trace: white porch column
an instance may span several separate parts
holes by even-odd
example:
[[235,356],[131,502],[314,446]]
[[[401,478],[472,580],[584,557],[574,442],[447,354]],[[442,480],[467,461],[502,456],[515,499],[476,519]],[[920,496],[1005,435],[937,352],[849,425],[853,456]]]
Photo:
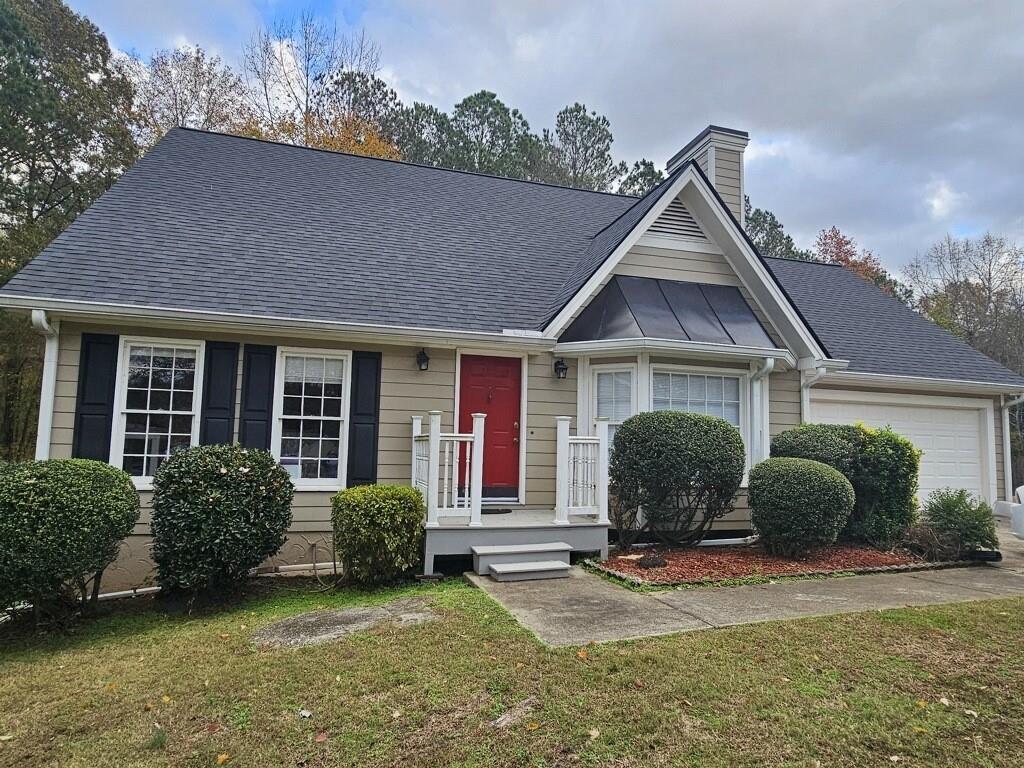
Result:
[[609,490],[608,486],[609,480],[608,468],[609,464],[609,449],[608,440],[609,426],[607,418],[600,418],[597,422],[596,428],[598,440],[597,475],[597,486],[596,490],[598,511],[598,523],[609,524]]
[[422,417],[418,416],[413,416],[411,420],[412,424],[411,459],[411,486],[415,488],[417,484],[417,461],[416,457],[417,449],[417,444],[416,437],[422,433]]
[[470,474],[470,526],[482,526],[481,516],[482,512],[482,485],[484,454],[484,431],[486,414],[480,413],[472,413],[473,436]]
[[426,503],[427,507],[427,527],[436,527],[440,524],[438,520],[439,466],[440,428],[441,414],[440,410],[430,410],[428,414],[428,462],[427,495]]
[[569,484],[571,471],[569,465],[569,447],[571,416],[556,416],[556,503],[554,523],[560,525],[569,525],[568,513],[569,501]]

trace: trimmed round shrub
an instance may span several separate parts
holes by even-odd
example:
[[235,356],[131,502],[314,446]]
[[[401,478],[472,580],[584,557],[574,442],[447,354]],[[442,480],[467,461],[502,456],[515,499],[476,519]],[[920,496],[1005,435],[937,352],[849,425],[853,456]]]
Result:
[[995,549],[998,545],[995,521],[992,508],[985,502],[975,497],[966,490],[945,488],[930,494],[923,508],[922,524],[919,528],[929,528],[933,535],[934,551],[925,554],[936,559],[959,559],[974,551],[984,549]]
[[59,618],[78,606],[80,599],[94,601],[98,595],[102,572],[117,557],[122,540],[131,532],[140,514],[139,496],[129,476],[123,471],[103,462],[80,459],[56,459],[4,465],[0,469],[0,611],[26,601],[32,603],[39,615],[48,612]]
[[425,505],[422,494],[414,488],[388,485],[365,485],[339,491],[332,499],[332,515],[335,551],[343,566],[345,580],[366,585],[392,582],[411,572],[422,562],[423,548]]
[[723,419],[713,416],[677,411],[644,412],[628,419],[616,429],[609,471],[611,488],[615,501],[613,512],[620,542],[627,544],[637,535],[635,526],[639,509],[643,509],[644,527],[669,544],[695,544],[703,538],[712,522],[732,510],[734,497],[741,484],[745,465],[745,450],[739,431]]
[[920,453],[910,441],[887,428],[873,429],[860,424],[854,425],[808,424],[779,434],[772,440],[771,453],[773,457],[803,458],[822,462],[840,471],[853,485],[856,499],[854,510],[842,535],[883,548],[890,548],[917,519],[917,493]]
[[159,467],[153,481],[152,552],[157,568],[157,582],[164,590],[195,595],[236,587],[247,578],[250,571],[278,551],[285,541],[285,533],[292,520],[291,506],[295,490],[289,476],[268,451],[242,448],[236,445],[211,445],[189,448],[175,453]]
[[821,462],[796,458],[771,458],[757,464],[750,472],[748,491],[753,526],[768,552],[788,556],[800,556],[816,549],[834,544],[850,516],[854,505],[854,490],[850,482],[837,470]]

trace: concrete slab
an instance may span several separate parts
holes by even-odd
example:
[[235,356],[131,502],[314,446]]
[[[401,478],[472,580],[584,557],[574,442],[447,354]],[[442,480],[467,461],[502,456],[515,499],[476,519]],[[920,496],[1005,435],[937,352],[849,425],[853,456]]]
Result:
[[544,642],[556,646],[572,646],[768,621],[1010,597],[1024,596],[1024,573],[1011,568],[988,565],[944,570],[893,574],[876,574],[830,579],[785,581],[772,584],[672,590],[643,594],[632,591],[574,567],[566,580],[498,584],[489,578],[466,574],[469,579],[495,599]]
[[368,630],[380,624],[390,622],[402,627],[415,625],[437,618],[426,599],[414,597],[401,599],[377,606],[318,611],[297,615],[268,625],[253,633],[252,640],[257,646],[274,648],[311,646],[334,641],[350,634]]

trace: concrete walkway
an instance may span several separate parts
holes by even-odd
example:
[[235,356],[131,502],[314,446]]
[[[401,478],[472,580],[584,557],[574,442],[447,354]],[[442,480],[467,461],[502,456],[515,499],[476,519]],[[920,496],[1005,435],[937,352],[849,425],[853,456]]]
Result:
[[881,574],[819,580],[786,581],[773,584],[675,590],[644,594],[632,591],[575,567],[567,579],[501,583],[471,574],[468,578],[491,596],[546,643],[555,646],[581,645],[591,642],[606,642],[766,621],[968,601],[1024,596],[1024,544],[1003,527],[999,530],[1004,560],[1002,564],[900,574]]

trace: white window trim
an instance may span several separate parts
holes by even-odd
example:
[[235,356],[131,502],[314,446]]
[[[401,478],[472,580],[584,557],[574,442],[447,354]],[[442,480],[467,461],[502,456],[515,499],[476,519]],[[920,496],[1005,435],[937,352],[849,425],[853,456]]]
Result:
[[654,374],[661,372],[695,375],[731,377],[739,379],[740,390],[739,395],[740,412],[739,417],[739,430],[743,441],[745,454],[745,468],[743,485],[746,486],[746,476],[751,465],[752,457],[751,436],[753,432],[751,421],[751,391],[749,370],[733,368],[722,368],[676,364],[655,363],[650,366],[649,389],[650,406],[653,411],[654,393]]
[[[109,455],[109,463],[117,468],[122,468],[126,417],[125,411],[129,362],[128,348],[132,345],[140,345],[196,349],[196,359],[192,409],[193,419],[190,446],[196,446],[198,443],[202,413],[202,399],[204,379],[205,345],[204,340],[188,339],[176,339],[160,337],[141,337],[131,336],[121,338],[118,351],[118,356],[114,406],[114,422],[111,432],[111,441]],[[153,476],[141,476],[131,478],[137,490],[152,490]],[[168,416],[174,412],[168,411]]]
[[339,457],[339,476],[337,480],[326,481],[321,478],[314,479],[292,478],[293,485],[297,491],[319,491],[336,492],[346,487],[347,475],[347,464],[350,423],[350,396],[352,376],[352,350],[300,347],[278,347],[276,360],[272,415],[271,452],[277,462],[281,462],[284,374],[284,361],[286,355],[316,356],[320,355],[344,360],[345,369],[342,387],[341,419]]
[[[631,411],[630,416],[636,415],[638,411],[638,393],[639,369],[637,363],[621,363],[617,364],[595,364],[589,366],[590,376],[590,388],[589,411],[585,434],[590,435],[596,434],[596,421],[598,389],[597,384],[597,375],[603,373],[614,373],[627,372],[631,374]],[[582,425],[578,425],[578,434],[583,434]]]

